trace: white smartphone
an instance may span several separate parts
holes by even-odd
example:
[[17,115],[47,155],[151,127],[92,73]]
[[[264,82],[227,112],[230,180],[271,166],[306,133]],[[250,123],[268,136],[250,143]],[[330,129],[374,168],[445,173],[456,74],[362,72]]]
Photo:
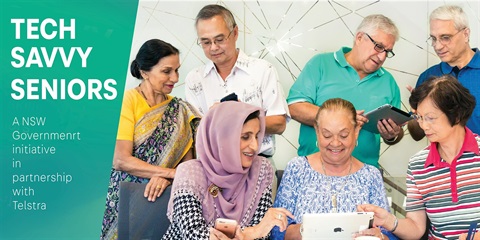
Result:
[[235,236],[236,228],[238,224],[236,220],[221,218],[217,218],[215,222],[215,229],[219,230],[220,231],[230,238],[234,238]]

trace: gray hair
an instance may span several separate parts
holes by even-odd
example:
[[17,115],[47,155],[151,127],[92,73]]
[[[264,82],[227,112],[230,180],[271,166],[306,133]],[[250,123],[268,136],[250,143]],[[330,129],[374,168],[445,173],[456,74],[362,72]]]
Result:
[[469,27],[468,17],[461,7],[453,5],[445,5],[435,9],[431,14],[430,17],[429,21],[436,20],[450,20],[454,22],[454,25],[457,30],[461,30]]
[[389,34],[395,37],[395,41],[398,41],[399,37],[399,30],[391,19],[383,15],[379,14],[374,14],[366,17],[363,20],[358,27],[356,31],[357,35],[360,32],[364,32],[371,35],[375,33],[378,30],[380,30],[387,34]]
[[207,5],[202,8],[199,12],[196,17],[195,26],[197,26],[199,20],[205,20],[210,19],[216,16],[220,16],[223,18],[227,25],[227,26],[231,32],[232,31],[236,25],[236,23],[232,13],[227,9],[224,7],[220,5],[214,4],[210,4],[212,5]]

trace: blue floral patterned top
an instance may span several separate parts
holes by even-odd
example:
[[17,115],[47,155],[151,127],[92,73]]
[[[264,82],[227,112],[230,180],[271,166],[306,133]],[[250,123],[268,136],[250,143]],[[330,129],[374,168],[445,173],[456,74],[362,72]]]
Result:
[[[337,192],[337,212],[355,212],[358,204],[373,204],[389,210],[389,208],[382,177],[378,169],[370,165],[366,164],[358,171],[343,177],[331,176],[327,176],[318,172],[311,167],[306,157],[294,157],[288,164],[284,172],[275,200],[274,207],[282,207],[288,210],[294,215],[295,220],[288,218],[288,225],[302,222],[302,216],[306,213],[327,213],[332,211],[332,195]],[[277,226],[272,231],[271,239],[284,239],[285,232],[280,232]],[[382,230],[390,239],[396,239],[392,234]]]

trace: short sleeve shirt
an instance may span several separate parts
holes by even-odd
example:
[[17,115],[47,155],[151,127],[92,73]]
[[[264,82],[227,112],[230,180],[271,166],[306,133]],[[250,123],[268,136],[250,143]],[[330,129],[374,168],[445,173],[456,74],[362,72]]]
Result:
[[473,57],[467,65],[461,69],[457,69],[449,65],[445,62],[442,62],[429,68],[420,75],[416,85],[418,87],[422,83],[431,77],[437,76],[441,76],[446,74],[450,74],[456,77],[463,86],[467,88],[470,92],[477,100],[477,104],[471,116],[466,125],[470,129],[475,133],[480,134],[480,107],[478,103],[480,100],[480,50],[477,48],[471,50],[475,52]]
[[[351,102],[357,110],[364,110],[367,112],[385,104],[390,104],[396,107],[400,108],[400,91],[393,76],[386,69],[381,68],[361,79],[356,71],[345,59],[345,54],[352,50],[350,48],[344,47],[336,52],[320,54],[316,55],[307,63],[296,81],[290,90],[287,100],[288,105],[299,102],[307,102],[319,106],[328,99],[333,98],[342,98]],[[359,134],[358,145],[355,149],[352,155],[361,161],[378,167],[380,144],[380,135],[362,129]],[[306,156],[318,151],[316,144],[316,136],[314,128],[305,124],[301,124],[300,130],[298,155]]]
[[432,143],[426,148],[417,153],[410,159],[407,171],[407,198],[406,211],[409,212],[423,210],[425,211],[433,227],[430,233],[437,239],[457,239],[460,234],[467,232],[471,222],[480,222],[480,157],[479,153],[480,143],[480,137],[472,132],[466,127],[466,134],[463,145],[457,157],[450,163],[448,163],[440,157],[437,147],[437,143]]
[[[281,115],[286,115],[288,122],[290,116],[284,95],[278,81],[278,75],[273,65],[264,60],[247,56],[243,51],[239,50],[239,52],[237,60],[230,74],[224,81],[219,75],[213,62],[209,61],[206,65],[197,68],[189,72],[185,80],[186,85],[185,89],[186,99],[204,115],[211,106],[225,96],[233,92],[237,94],[240,101],[260,107],[266,112],[266,116]],[[273,135],[266,134],[259,152],[268,155],[273,155],[275,145]]]

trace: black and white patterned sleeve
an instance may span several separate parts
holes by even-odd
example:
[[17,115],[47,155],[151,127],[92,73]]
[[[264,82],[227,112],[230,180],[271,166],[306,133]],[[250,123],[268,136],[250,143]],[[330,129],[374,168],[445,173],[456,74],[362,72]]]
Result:
[[163,239],[209,239],[209,230],[202,213],[202,207],[200,202],[197,198],[192,195],[181,195],[173,199],[173,213],[172,222],[167,232],[163,237]]
[[[262,220],[266,213],[268,209],[272,207],[273,204],[272,199],[272,190],[270,185],[264,192],[259,202],[258,206],[250,223],[248,227],[257,225]],[[269,233],[268,235],[264,237],[258,239],[269,239]]]

